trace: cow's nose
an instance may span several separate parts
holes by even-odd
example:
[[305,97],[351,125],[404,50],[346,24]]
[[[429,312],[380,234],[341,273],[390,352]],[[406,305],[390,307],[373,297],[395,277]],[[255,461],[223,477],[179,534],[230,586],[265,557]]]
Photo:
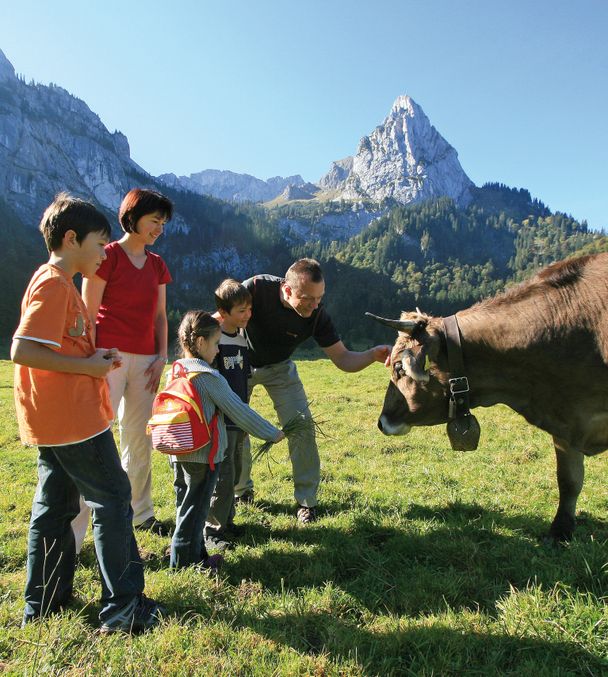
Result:
[[377,424],[377,426],[381,432],[384,432],[381,419],[379,417]]

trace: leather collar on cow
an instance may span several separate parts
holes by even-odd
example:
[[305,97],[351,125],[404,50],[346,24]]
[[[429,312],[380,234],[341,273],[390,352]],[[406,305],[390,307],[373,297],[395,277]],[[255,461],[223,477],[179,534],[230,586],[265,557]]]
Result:
[[470,411],[469,386],[468,378],[466,377],[461,342],[461,334],[456,315],[451,315],[443,319],[447,349],[450,394],[448,416],[447,433],[453,450],[466,451],[477,449],[480,435],[480,428],[476,418]]

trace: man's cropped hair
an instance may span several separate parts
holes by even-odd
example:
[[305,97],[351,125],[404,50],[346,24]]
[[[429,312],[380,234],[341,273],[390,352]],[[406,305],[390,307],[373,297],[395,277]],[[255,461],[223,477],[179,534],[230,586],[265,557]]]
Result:
[[128,192],[124,198],[120,206],[118,216],[121,226],[125,232],[129,233],[136,232],[136,225],[141,217],[158,212],[168,221],[172,218],[173,212],[173,204],[169,199],[160,193],[152,190],[136,188]]
[[87,235],[92,232],[101,234],[109,240],[111,235],[111,228],[107,219],[93,204],[72,196],[66,192],[58,193],[54,200],[46,209],[39,224],[39,229],[43,236],[49,253],[61,248],[66,231],[73,230],[76,234],[76,240],[80,245]]
[[229,278],[222,281],[214,292],[216,305],[217,309],[230,313],[233,307],[237,305],[252,305],[252,298],[250,293],[241,283],[234,279]]
[[303,258],[294,262],[287,271],[285,275],[285,282],[291,287],[297,287],[300,277],[307,277],[310,282],[315,283],[322,282],[324,279],[321,267],[318,261],[310,258]]

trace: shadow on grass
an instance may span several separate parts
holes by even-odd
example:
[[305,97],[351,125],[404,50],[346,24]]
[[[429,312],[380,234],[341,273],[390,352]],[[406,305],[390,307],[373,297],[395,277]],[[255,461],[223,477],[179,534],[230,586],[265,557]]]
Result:
[[[226,621],[234,632],[246,628],[305,655],[330,657],[332,661],[352,661],[365,675],[472,674],[605,674],[608,664],[599,652],[595,654],[563,632],[557,632],[551,618],[530,622],[521,632],[525,637],[471,630],[470,621],[444,615],[448,608],[455,614],[481,609],[491,618],[500,618],[496,603],[510,593],[510,585],[524,590],[530,581],[545,591],[559,583],[572,591],[590,592],[600,598],[608,593],[608,584],[601,575],[605,562],[606,544],[598,541],[577,542],[561,548],[543,547],[537,537],[547,528],[544,520],[489,510],[473,503],[433,506],[412,505],[400,515],[399,526],[386,525],[373,513],[350,514],[347,524],[337,527],[322,521],[306,526],[269,527],[250,522],[263,515],[263,507],[273,514],[292,514],[291,503],[277,503],[250,510],[241,547],[229,559],[212,596],[208,587],[186,584],[184,591],[174,590],[175,598],[163,600],[185,626],[188,613]],[[254,590],[275,595],[273,613],[256,612],[238,602],[243,583]],[[606,524],[588,517],[578,535],[592,531],[606,533]],[[91,627],[97,625],[96,608],[90,606],[79,610]],[[346,506],[336,504],[324,512],[347,513]],[[86,553],[86,563],[94,564],[93,550]],[[419,617],[430,616],[427,624],[420,628]],[[162,570],[167,565],[159,560],[152,568]],[[329,581],[333,590],[324,592]],[[370,613],[378,616],[370,624]]]
[[[547,589],[561,582],[574,590],[602,596],[608,594],[608,583],[603,575],[608,527],[606,523],[586,516],[573,543],[560,547],[544,544],[541,539],[547,527],[546,521],[526,516],[510,516],[472,504],[457,503],[446,507],[411,506],[403,515],[402,527],[388,526],[365,514],[350,516],[348,525],[336,527],[319,522],[302,527],[293,520],[293,527],[277,528],[262,524],[247,524],[240,544],[256,548],[241,547],[226,570],[232,584],[244,579],[257,582],[273,592],[323,586],[329,580],[354,597],[371,612],[417,615],[442,612],[448,604],[453,610],[478,608],[493,614],[498,600],[513,587],[524,590],[531,581]],[[285,511],[284,504],[273,504],[265,509],[274,514]]]
[[552,641],[478,632],[465,632],[440,626],[394,630],[379,629],[372,631],[362,628],[356,616],[349,619],[348,612],[343,617],[328,613],[286,613],[274,617],[240,616],[234,625],[247,627],[276,642],[290,647],[302,654],[331,656],[332,660],[356,661],[366,675],[405,675],[440,674],[444,675],[497,674],[604,674],[608,666],[608,661],[590,652],[575,642]]

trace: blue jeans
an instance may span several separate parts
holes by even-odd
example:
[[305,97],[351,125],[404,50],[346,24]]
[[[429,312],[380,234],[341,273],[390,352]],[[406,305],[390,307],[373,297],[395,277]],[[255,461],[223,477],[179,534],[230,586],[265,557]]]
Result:
[[170,568],[179,568],[204,561],[208,556],[204,544],[203,533],[212,495],[216,484],[220,463],[216,464],[213,472],[207,463],[177,462],[173,464],[174,476],[174,487],[176,498],[176,525],[171,544]]
[[39,447],[38,470],[39,481],[33,503],[28,541],[28,553],[25,595],[25,618],[36,618],[57,610],[69,600],[72,592],[75,564],[75,547],[71,521],[79,513],[79,495],[93,511],[93,533],[102,586],[102,609],[99,616],[102,621],[131,602],[144,588],[143,570],[132,528],[131,492],[128,478],[121,466],[112,432],[108,430],[81,443],[57,447]]

